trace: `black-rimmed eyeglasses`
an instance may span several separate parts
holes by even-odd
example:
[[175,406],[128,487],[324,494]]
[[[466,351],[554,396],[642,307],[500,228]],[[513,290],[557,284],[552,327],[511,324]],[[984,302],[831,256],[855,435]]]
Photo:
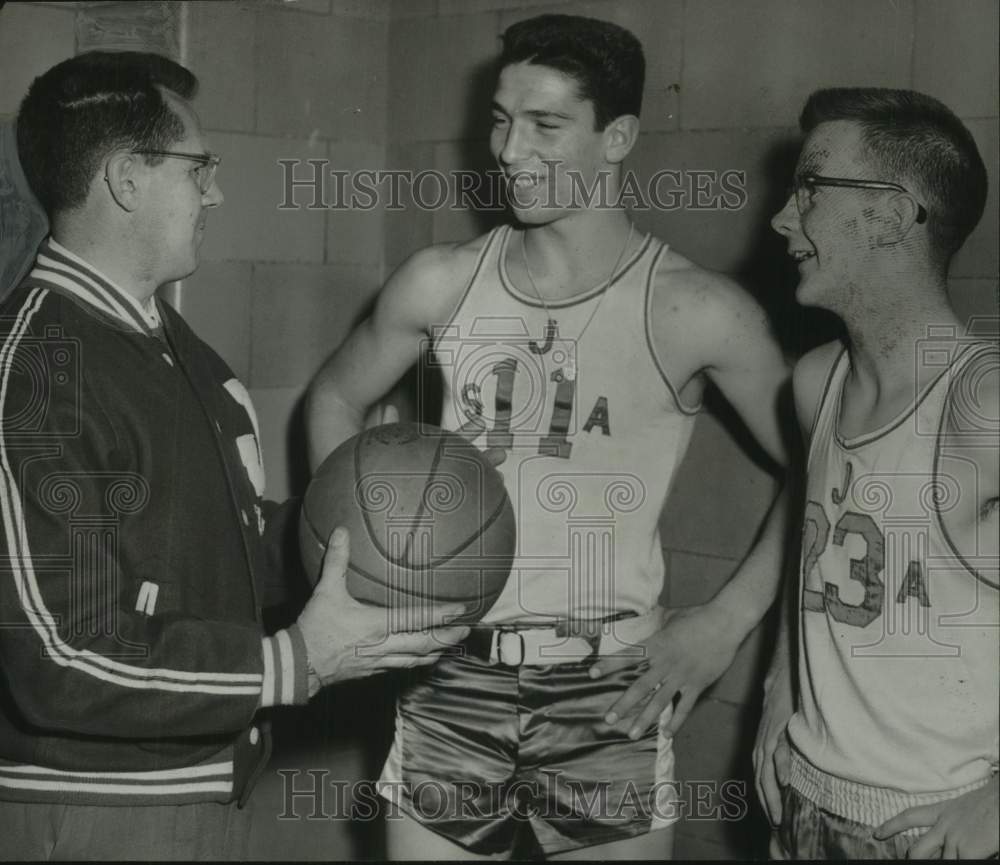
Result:
[[195,172],[200,191],[204,195],[208,193],[212,186],[218,166],[221,162],[221,156],[209,153],[198,154],[174,151],[168,151],[142,149],[131,152],[142,155],[184,159],[199,163],[198,167]]
[[810,208],[812,197],[817,187],[831,187],[897,191],[902,192],[912,197],[917,204],[918,210],[916,219],[917,223],[924,223],[927,218],[926,208],[919,202],[911,191],[900,185],[895,183],[884,181],[831,177],[812,174],[806,174],[796,178],[789,193],[794,195],[800,215]]

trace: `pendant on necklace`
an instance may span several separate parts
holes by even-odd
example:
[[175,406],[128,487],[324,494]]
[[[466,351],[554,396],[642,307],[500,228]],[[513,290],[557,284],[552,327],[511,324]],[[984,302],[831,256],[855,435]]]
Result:
[[564,378],[570,382],[575,381],[577,373],[576,352],[576,348],[575,344],[571,343],[567,345],[566,353],[567,357],[562,369]]

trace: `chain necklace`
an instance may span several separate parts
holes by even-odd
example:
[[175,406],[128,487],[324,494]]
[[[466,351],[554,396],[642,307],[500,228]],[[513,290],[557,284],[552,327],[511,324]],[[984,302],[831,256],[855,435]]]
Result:
[[[563,376],[570,382],[575,381],[577,373],[577,347],[594,318],[607,292],[617,276],[619,267],[631,242],[634,230],[634,224],[630,221],[629,233],[608,278],[604,289],[581,330],[574,341],[568,341],[566,349],[567,359],[562,370]],[[521,237],[521,248],[523,264],[531,286],[536,296],[542,304],[548,317],[547,332],[554,333],[558,330],[558,325],[545,299],[539,290],[531,272],[526,252],[525,236],[526,231],[522,230]]]

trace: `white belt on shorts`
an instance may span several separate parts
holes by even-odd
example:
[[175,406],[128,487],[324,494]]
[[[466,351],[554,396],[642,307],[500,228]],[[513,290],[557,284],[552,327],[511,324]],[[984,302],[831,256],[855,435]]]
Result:
[[639,661],[645,656],[645,648],[635,645],[657,631],[662,625],[665,611],[657,606],[644,615],[598,620],[564,621],[553,626],[523,624],[501,625],[493,627],[473,627],[469,637],[461,644],[473,655],[492,664],[515,667],[523,665],[546,665],[577,661],[593,656],[632,652]]

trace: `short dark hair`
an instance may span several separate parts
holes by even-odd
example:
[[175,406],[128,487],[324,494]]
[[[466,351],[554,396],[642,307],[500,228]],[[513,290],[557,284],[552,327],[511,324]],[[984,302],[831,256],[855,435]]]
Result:
[[816,91],[809,98],[801,114],[800,127],[807,134],[822,122],[841,120],[854,121],[860,125],[865,155],[883,176],[876,178],[916,187],[926,199],[923,203],[928,213],[928,230],[933,252],[941,263],[947,263],[979,222],[985,206],[988,182],[986,169],[971,133],[952,111],[936,99],[916,91],[878,88],[831,88]]
[[[184,99],[191,99],[197,88],[197,78],[188,70],[168,58],[148,52],[87,52],[59,63],[33,81],[21,105],[17,120],[18,154],[30,186],[50,218],[57,213],[83,205],[94,175],[110,152],[121,148],[163,150],[185,136],[182,119],[171,109],[160,88],[164,88]],[[146,157],[153,164],[157,159]]]
[[502,51],[499,61],[499,69],[515,63],[528,62],[553,68],[571,77],[577,82],[581,98],[591,101],[594,107],[596,130],[602,130],[617,117],[625,114],[640,115],[645,73],[645,61],[641,44],[631,32],[610,22],[579,16],[548,14],[521,21],[507,28],[502,37]]

